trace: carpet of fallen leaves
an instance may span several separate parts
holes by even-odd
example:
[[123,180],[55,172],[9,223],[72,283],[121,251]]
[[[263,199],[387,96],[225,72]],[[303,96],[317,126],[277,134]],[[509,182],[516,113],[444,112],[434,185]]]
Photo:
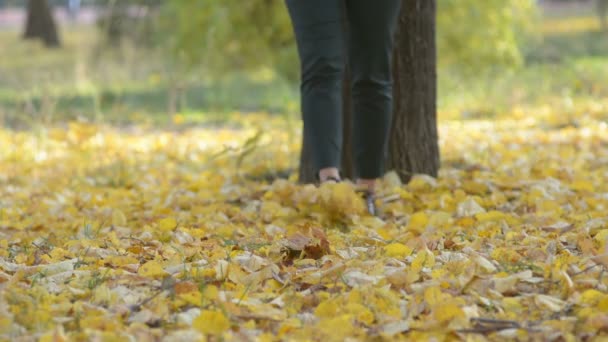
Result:
[[381,217],[366,216],[360,199],[350,182],[319,187],[297,185],[290,170],[297,165],[299,136],[278,118],[252,114],[231,127],[181,127],[159,130],[74,123],[53,129],[22,131],[0,129],[0,339],[132,341],[243,340],[271,341],[280,339],[330,341],[377,339],[443,340],[530,339],[568,341],[608,337],[608,250],[608,124],[581,114],[576,120],[547,120],[541,116],[509,120],[441,122],[442,171],[438,179],[417,175],[408,185],[402,185],[393,173],[385,177],[378,198]]

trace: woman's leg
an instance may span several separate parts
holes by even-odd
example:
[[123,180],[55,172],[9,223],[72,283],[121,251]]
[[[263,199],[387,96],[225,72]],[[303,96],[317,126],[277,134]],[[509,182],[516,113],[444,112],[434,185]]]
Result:
[[313,167],[319,174],[321,181],[331,178],[339,178],[339,171],[342,143],[342,85],[344,66],[343,1],[339,0],[286,0],[287,5],[293,25],[298,47],[301,69],[301,98],[305,140],[310,144]]
[[358,183],[373,190],[375,180],[383,175],[392,111],[392,87],[391,62],[394,34],[400,9],[401,0],[346,0],[349,29],[349,59],[352,72],[353,120],[353,135],[354,159]]

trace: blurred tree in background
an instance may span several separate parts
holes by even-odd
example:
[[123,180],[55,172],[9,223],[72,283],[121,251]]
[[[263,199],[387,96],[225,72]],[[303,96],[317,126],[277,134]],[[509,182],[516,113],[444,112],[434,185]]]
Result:
[[161,40],[171,45],[169,50],[181,60],[187,63],[209,65],[215,73],[222,73],[229,69],[248,69],[269,66],[283,76],[294,81],[297,77],[297,55],[290,21],[282,0],[256,0],[250,1],[228,0],[214,0],[200,1],[176,0],[167,3],[161,15],[161,33],[170,33]]
[[466,72],[477,72],[481,70],[498,66],[521,66],[523,62],[523,51],[526,41],[533,38],[534,26],[536,22],[536,13],[535,1],[529,0],[487,0],[483,1],[471,0],[439,0],[437,17],[439,61],[441,66],[456,66]]
[[[174,0],[165,3],[161,12],[158,30],[164,44],[168,44],[175,57],[187,63],[209,65],[214,72],[222,72],[229,68],[256,68],[267,66],[274,70],[281,76],[291,80],[297,80],[297,54],[288,15],[282,0],[212,0],[202,1]],[[498,66],[517,66],[522,64],[522,47],[526,39],[530,38],[535,19],[535,0],[488,0],[484,1],[470,0],[438,0],[437,24],[438,28],[439,67],[456,67],[465,72]]]
[[[131,38],[134,42],[157,48],[161,51],[169,53],[176,65],[185,66],[203,66],[207,68],[208,76],[224,74],[228,71],[267,68],[289,81],[296,82],[298,75],[296,50],[289,18],[283,0],[208,0],[202,1],[180,0],[163,1],[157,0],[84,0],[82,4],[100,7],[103,12],[97,25],[104,31],[109,42],[115,44],[124,38]],[[530,0],[437,0],[437,28],[438,64],[440,68],[447,67],[463,73],[479,72],[485,69],[518,66],[523,63],[522,50],[526,40],[531,38],[536,15],[536,1]],[[30,0],[30,4],[65,5],[65,1]]]
[[29,0],[27,3],[27,14],[23,39],[41,39],[47,47],[58,47],[60,42],[53,14],[47,0]]
[[129,37],[134,38],[137,43],[150,45],[156,29],[154,22],[158,17],[160,6],[163,3],[159,0],[133,0],[129,1],[109,0],[105,0],[105,2],[101,2],[103,14],[99,17],[97,24],[99,28],[103,31],[109,43],[114,44],[119,43],[121,39]]

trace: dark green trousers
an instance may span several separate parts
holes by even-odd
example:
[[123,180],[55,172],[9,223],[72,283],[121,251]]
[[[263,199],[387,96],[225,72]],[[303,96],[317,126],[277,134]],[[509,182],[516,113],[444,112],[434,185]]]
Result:
[[[286,0],[296,37],[301,68],[301,103],[306,140],[310,143],[313,165],[316,171],[328,167],[340,167],[342,143],[342,88],[345,65],[349,65],[351,73],[353,116],[353,152],[356,177],[370,179],[382,176],[391,119],[392,99],[391,58],[394,32],[402,0]],[[348,30],[344,31],[345,23]]]

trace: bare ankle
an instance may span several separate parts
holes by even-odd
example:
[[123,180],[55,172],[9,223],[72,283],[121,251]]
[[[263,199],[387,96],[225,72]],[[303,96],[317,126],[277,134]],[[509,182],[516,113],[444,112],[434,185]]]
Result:
[[340,174],[338,168],[332,167],[328,168],[324,168],[319,171],[319,179],[322,183],[323,182],[330,180],[340,180]]

